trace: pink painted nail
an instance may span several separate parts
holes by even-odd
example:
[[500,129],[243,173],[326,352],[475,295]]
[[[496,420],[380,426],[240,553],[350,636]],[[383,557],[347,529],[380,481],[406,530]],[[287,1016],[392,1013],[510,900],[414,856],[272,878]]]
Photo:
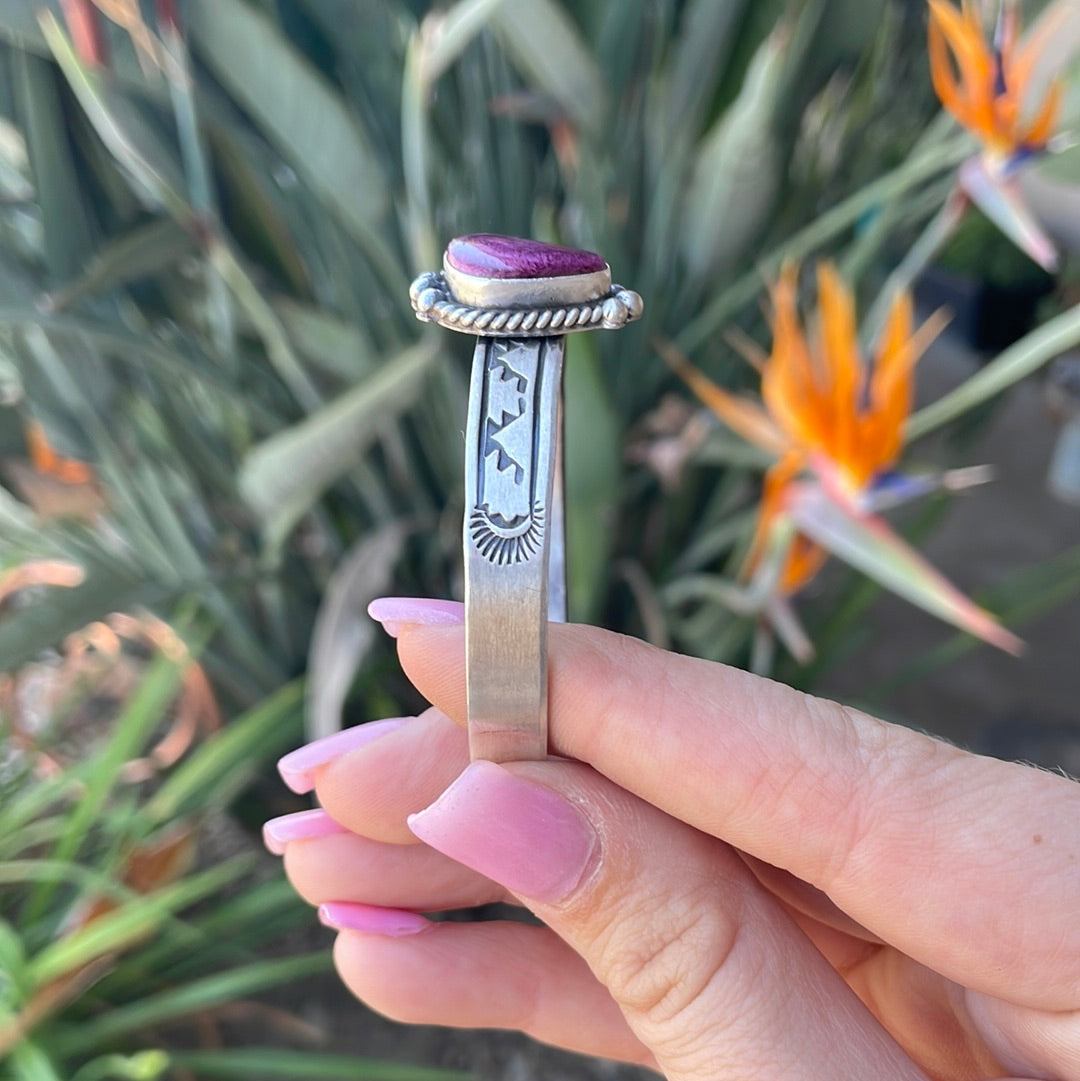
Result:
[[314,809],[278,817],[267,821],[263,826],[263,838],[266,848],[274,855],[282,855],[286,845],[292,841],[316,838],[348,832],[322,809]]
[[312,742],[282,757],[277,764],[278,771],[287,786],[299,795],[312,791],[315,785],[314,770],[350,751],[366,746],[382,736],[400,728],[414,718],[390,718],[349,728]]
[[419,933],[432,926],[432,922],[420,915],[408,910],[344,902],[329,902],[318,906],[319,921],[326,926],[339,931],[354,931],[390,937],[405,937]]
[[432,805],[408,818],[408,826],[418,838],[454,860],[490,878],[523,897],[552,903],[568,895],[581,881],[592,864],[598,847],[595,831],[579,810],[552,789],[516,776],[496,764],[483,760],[472,763]]
[[389,635],[396,638],[408,626],[451,626],[464,624],[464,607],[460,602],[420,598],[385,597],[374,600],[368,605],[368,614],[383,625]]

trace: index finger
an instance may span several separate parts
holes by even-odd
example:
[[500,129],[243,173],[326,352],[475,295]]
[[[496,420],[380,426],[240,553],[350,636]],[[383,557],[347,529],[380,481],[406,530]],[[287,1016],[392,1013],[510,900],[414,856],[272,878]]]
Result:
[[[590,627],[552,624],[549,642],[549,721],[553,750],[588,763],[623,787],[669,813],[820,888],[861,925],[944,976],[982,992],[1048,1010],[1076,1008],[1080,981],[1080,921],[1070,918],[1080,907],[1080,785],[1034,768],[973,755],[924,735],[735,669],[661,651],[640,641]],[[460,724],[465,718],[463,633],[460,627],[403,628],[398,650],[405,670],[421,693]]]

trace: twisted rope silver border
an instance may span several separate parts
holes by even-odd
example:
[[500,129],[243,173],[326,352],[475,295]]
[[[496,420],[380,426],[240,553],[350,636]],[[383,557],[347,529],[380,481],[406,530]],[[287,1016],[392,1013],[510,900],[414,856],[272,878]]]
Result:
[[419,320],[434,323],[447,329],[488,337],[541,337],[600,328],[616,330],[639,318],[643,310],[642,298],[635,292],[614,284],[606,296],[575,305],[529,308],[480,308],[459,303],[450,291],[444,275],[440,272],[429,272],[419,276],[409,288],[412,307]]

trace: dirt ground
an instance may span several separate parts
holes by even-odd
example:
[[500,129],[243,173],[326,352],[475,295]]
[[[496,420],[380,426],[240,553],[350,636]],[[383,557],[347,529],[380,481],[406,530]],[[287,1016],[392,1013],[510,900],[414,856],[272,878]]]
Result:
[[[930,677],[900,689],[891,702],[899,717],[980,752],[1031,761],[1080,776],[1080,600],[1021,628],[1029,649],[1021,659],[1011,659],[983,646]],[[1080,509],[1057,502],[1046,492],[1045,477],[1056,433],[1045,406],[1040,382],[1035,378],[1013,390],[972,453],[971,462],[990,462],[997,468],[996,482],[958,497],[924,549],[935,564],[968,591],[998,582],[1017,568],[1045,560],[1080,541]],[[656,1076],[648,1072],[557,1052],[511,1033],[399,1026],[381,1019],[343,994],[333,979],[316,982],[291,1008],[333,1035],[333,1049],[362,1056],[464,1068],[480,1081],[635,1081]],[[930,617],[891,597],[882,597],[870,614],[870,645],[828,675],[819,692],[855,702],[865,690],[951,634]],[[963,346],[946,338],[923,360],[919,396],[931,401],[974,370],[978,360]],[[313,926],[309,948],[330,944],[331,935]]]

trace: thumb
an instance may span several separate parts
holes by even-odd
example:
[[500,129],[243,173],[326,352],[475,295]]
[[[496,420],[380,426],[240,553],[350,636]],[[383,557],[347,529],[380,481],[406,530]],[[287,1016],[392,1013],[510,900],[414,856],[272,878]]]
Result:
[[730,847],[645,803],[581,763],[553,760],[503,765],[482,761],[471,764],[434,803],[408,820],[418,839],[507,888],[580,954],[616,1001],[634,1032],[651,1051],[669,1081],[697,1079],[802,1078],[872,1076],[881,1081],[924,1078],[754,878]]

